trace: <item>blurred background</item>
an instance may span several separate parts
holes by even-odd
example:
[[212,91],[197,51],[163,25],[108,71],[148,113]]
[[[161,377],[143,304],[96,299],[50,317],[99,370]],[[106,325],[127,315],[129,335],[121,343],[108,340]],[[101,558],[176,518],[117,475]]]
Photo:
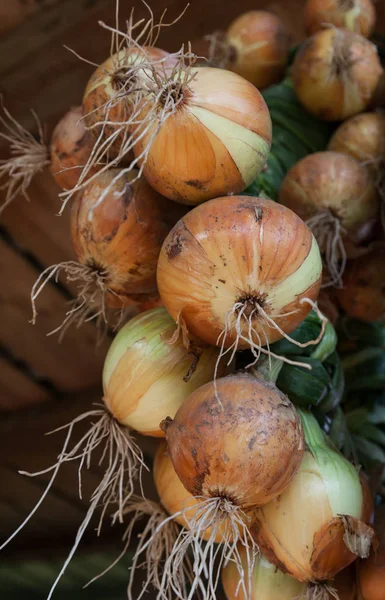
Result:
[[[30,203],[24,198],[16,199],[0,217],[0,413],[0,540],[6,540],[36,503],[49,479],[49,473],[34,478],[17,474],[20,469],[32,472],[42,470],[54,462],[63,442],[63,431],[50,436],[44,434],[68,422],[101,398],[101,371],[109,340],[96,349],[96,328],[91,322],[80,329],[70,328],[59,345],[57,335],[47,336],[60,322],[74,291],[63,280],[51,281],[38,301],[39,318],[35,326],[31,325],[31,287],[42,270],[50,265],[73,259],[69,228],[70,210],[57,217],[60,204],[57,187],[47,171],[35,178],[30,189]],[[38,134],[32,108],[45,126],[46,140],[56,123],[70,107],[81,103],[82,94],[93,67],[78,59],[66,46],[93,62],[101,63],[109,56],[109,34],[98,26],[98,21],[114,24],[115,0],[0,0],[0,89],[5,105],[16,119],[34,134]],[[98,478],[97,468],[88,471],[84,479],[83,502],[78,495],[76,470],[71,464],[63,467],[48,496],[33,519],[2,553],[0,563],[0,595],[3,600],[44,599],[73,541],[76,531],[84,516],[88,491]],[[184,41],[195,40],[218,29],[226,29],[233,18],[250,9],[264,8],[278,15],[291,31],[293,45],[301,39],[303,0],[277,0],[272,2],[260,0],[191,0],[191,4],[183,18],[171,28],[163,31],[158,45],[169,51],[176,51]],[[53,596],[59,600],[71,593],[73,600],[105,598],[112,600],[125,598],[130,552],[107,576],[82,591],[84,585],[107,566],[120,554],[122,529],[105,527],[102,537],[98,539],[92,528],[87,533],[75,560]],[[152,0],[151,5],[157,18],[167,6],[169,21],[178,16],[187,0]],[[122,23],[134,5],[137,19],[148,14],[140,0],[120,0]],[[385,2],[378,0],[378,31],[385,31]],[[154,446],[147,438],[141,444],[147,457],[152,458]],[[0,159],[6,156],[5,145],[0,141]],[[151,497],[153,491],[148,480],[145,491]]]

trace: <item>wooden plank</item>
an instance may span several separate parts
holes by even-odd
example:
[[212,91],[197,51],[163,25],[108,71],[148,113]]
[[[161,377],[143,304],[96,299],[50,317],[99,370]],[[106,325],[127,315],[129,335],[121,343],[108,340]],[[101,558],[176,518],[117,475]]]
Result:
[[20,370],[16,368],[8,361],[0,357],[0,387],[1,391],[0,400],[0,411],[18,410],[24,407],[47,401],[53,396],[42,386],[38,384],[24,374]]
[[32,254],[45,267],[69,260],[75,260],[75,254],[73,250],[70,233],[71,210],[69,205],[62,215],[57,215],[62,203],[58,197],[59,189],[48,169],[36,176],[29,190],[29,202],[22,196],[17,198],[6,208],[1,216],[1,223],[19,246]]
[[24,21],[29,18],[34,14],[52,5],[61,1],[62,0],[0,0],[0,35],[4,35],[17,27]]
[[60,324],[67,308],[65,298],[52,286],[47,286],[38,302],[38,323],[34,326],[29,322],[31,315],[30,291],[39,273],[4,243],[0,241],[0,273],[3,284],[0,291],[0,310],[2,317],[0,323],[0,340],[13,354],[26,362],[41,376],[47,378],[60,390],[67,391],[84,389],[100,382],[103,363],[108,343],[106,343],[96,350],[96,329],[91,323],[78,330],[70,327],[60,345],[56,336],[47,336],[47,334]]

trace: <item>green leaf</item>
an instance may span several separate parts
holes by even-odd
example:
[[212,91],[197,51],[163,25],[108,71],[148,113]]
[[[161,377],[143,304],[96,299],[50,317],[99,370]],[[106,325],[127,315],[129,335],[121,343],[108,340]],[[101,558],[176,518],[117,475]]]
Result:
[[285,363],[280,372],[277,379],[277,384],[278,388],[288,395],[291,401],[299,407],[306,408],[319,405],[327,396],[331,390],[331,380],[326,370],[320,362],[308,357],[296,356],[291,359],[311,366],[311,370],[307,370],[306,368],[292,365]]

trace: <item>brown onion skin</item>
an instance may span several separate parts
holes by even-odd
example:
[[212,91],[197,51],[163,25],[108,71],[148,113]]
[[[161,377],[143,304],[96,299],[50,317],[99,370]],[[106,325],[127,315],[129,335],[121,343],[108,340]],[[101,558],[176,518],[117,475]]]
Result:
[[[96,139],[99,135],[102,128],[94,125],[105,120],[105,105],[111,98],[115,90],[114,84],[112,83],[114,74],[118,68],[116,64],[127,65],[124,57],[140,54],[136,48],[132,48],[121,52],[121,59],[119,60],[116,55],[111,56],[94,71],[86,87],[83,98],[83,110],[85,117],[85,122],[87,127],[92,127],[89,134]],[[108,114],[108,121],[121,122],[130,115],[130,103],[124,98],[118,102],[114,102],[110,108]],[[168,53],[160,49],[153,47],[143,47],[143,51],[149,59],[157,60],[168,57]],[[110,158],[116,158],[119,154],[124,136],[122,132],[110,147],[109,152]],[[104,139],[113,134],[116,129],[115,125],[106,125],[104,129]],[[123,158],[122,164],[130,163],[133,158],[132,152],[128,156]]]
[[[362,35],[367,38],[373,33],[376,19],[376,13],[375,8],[371,0],[354,0],[350,1],[342,0],[307,0],[304,13],[305,19],[305,27],[308,34],[311,35],[323,29],[327,23],[336,27],[348,29]],[[349,5],[355,4],[359,12],[352,23],[353,27],[348,24],[346,18],[347,13],[354,7]]]
[[[101,174],[86,186],[82,192],[77,195],[73,203],[71,228],[73,245],[79,262],[92,268],[97,268],[99,272],[107,271],[105,286],[110,292],[109,302],[113,307],[133,304],[133,297],[139,300],[141,295],[156,292],[156,269],[158,257],[162,243],[169,230],[163,215],[164,201],[142,178],[134,182],[131,193],[129,176],[122,177],[112,188],[102,203],[96,207],[99,197],[119,171],[114,169]],[[126,187],[125,193],[118,197],[114,192],[121,192]]]
[[358,115],[349,119],[340,125],[332,136],[328,146],[328,150],[348,154],[360,162],[365,164],[372,172],[376,172],[378,168],[385,159],[385,116],[379,112],[366,112]]
[[[227,31],[227,40],[233,51],[227,68],[232,71],[242,76],[258,88],[262,89],[280,80],[284,73],[288,58],[290,38],[285,26],[277,16],[267,11],[259,11],[255,10],[243,14],[233,21]],[[256,43],[264,44],[257,48]]]
[[[292,69],[294,89],[299,100],[310,113],[321,119],[329,121],[337,121],[346,119],[366,109],[370,103],[383,71],[375,46],[364,37],[350,32],[333,28],[329,28],[316,34],[304,42],[302,46],[296,55]],[[345,54],[349,58],[349,62],[339,63],[333,63],[341,53],[341,45]]]
[[366,322],[385,320],[385,246],[381,244],[376,244],[371,251],[363,256],[348,263],[344,275],[344,287],[337,291],[337,297],[340,305],[345,312],[350,316]]
[[[177,223],[165,241],[159,258],[157,278],[159,291],[163,302],[170,315],[176,320],[183,318],[191,335],[209,344],[215,345],[224,328],[224,317],[238,299],[249,292],[258,293],[258,286],[272,287],[281,279],[292,276],[306,259],[312,246],[312,235],[301,219],[277,203],[267,200],[243,196],[222,197],[197,207]],[[319,278],[305,290],[299,292],[295,299],[282,309],[282,313],[296,311],[293,315],[276,318],[276,322],[288,333],[294,330],[309,312],[310,306],[299,302],[303,296],[313,300],[317,298],[321,282],[321,273]],[[270,342],[280,339],[281,335],[276,329],[264,327],[255,317],[252,324],[262,336],[267,335]],[[261,258],[255,290],[249,289],[254,271],[255,248],[256,243]],[[212,301],[216,296],[226,298],[226,304],[216,312]],[[237,338],[232,328],[227,335],[225,345],[230,346]],[[248,344],[241,340],[238,348],[247,348]],[[260,211],[260,221],[256,220],[256,211]],[[268,299],[265,299],[267,312],[269,312]],[[261,246],[261,230],[263,224],[263,233]]]
[[195,496],[214,497],[225,497],[235,504],[246,509],[262,505],[280,493],[290,482],[298,469],[304,450],[304,442],[301,422],[293,405],[275,386],[247,375],[231,375],[217,381],[218,398],[215,393],[214,382],[206,384],[191,394],[177,412],[174,419],[166,419],[163,425],[170,454],[175,470],[186,489]]
[[[56,182],[62,189],[69,190],[75,187],[78,182],[82,169],[77,167],[81,167],[85,165],[93,149],[94,141],[85,127],[83,116],[82,106],[71,108],[59,122],[55,128],[51,138],[50,155],[51,161],[50,170]],[[101,167],[93,167],[90,171],[89,176],[91,176],[98,171]]]
[[378,213],[378,200],[376,188],[366,169],[350,156],[343,154],[329,151],[311,154],[302,159],[290,169],[283,181],[279,193],[279,202],[291,209],[305,221],[323,211],[328,210],[340,220],[341,224],[352,243],[359,243],[366,240],[370,235]]
[[[173,515],[187,507],[199,506],[200,501],[192,496],[186,489],[178,477],[172,464],[170,456],[167,449],[167,444],[162,441],[159,445],[156,451],[154,462],[153,472],[156,489],[162,505],[169,515]],[[188,524],[182,515],[178,515],[174,520],[183,527],[188,527]],[[209,539],[212,528],[207,528],[201,537],[205,540]],[[215,538],[216,543],[220,543],[223,538],[219,530]],[[194,514],[194,510],[192,509],[187,512],[187,516],[190,520]]]

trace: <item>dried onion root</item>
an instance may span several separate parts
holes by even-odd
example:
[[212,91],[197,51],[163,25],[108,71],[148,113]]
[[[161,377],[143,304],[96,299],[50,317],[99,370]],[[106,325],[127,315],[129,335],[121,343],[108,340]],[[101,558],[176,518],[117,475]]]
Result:
[[3,116],[0,117],[0,124],[5,131],[0,131],[0,137],[9,144],[11,158],[0,160],[0,179],[7,179],[0,188],[6,191],[5,198],[0,208],[0,213],[20,194],[29,200],[28,193],[28,189],[35,176],[50,164],[49,153],[44,141],[44,134],[42,126],[36,114],[32,111],[38,131],[38,140],[14,119],[9,111],[2,105]]
[[[0,546],[0,551],[8,544],[30,520],[39,508],[50,490],[61,466],[68,462],[79,462],[78,472],[79,484],[79,495],[82,499],[82,468],[90,469],[93,453],[102,451],[99,465],[103,468],[104,473],[98,486],[94,490],[90,498],[87,513],[79,528],[72,548],[48,594],[47,600],[51,599],[55,589],[77,549],[85,531],[96,511],[101,509],[97,530],[98,535],[100,535],[105,515],[111,505],[119,505],[118,513],[120,522],[122,522],[125,504],[134,491],[134,483],[137,478],[141,479],[142,469],[147,468],[144,462],[143,455],[128,429],[120,425],[110,413],[103,408],[90,411],[74,419],[71,423],[55,430],[56,432],[67,428],[67,435],[61,452],[56,463],[47,469],[35,473],[19,472],[22,474],[33,477],[52,472],[51,478],[43,494],[29,515],[11,536]],[[75,425],[89,419],[94,420],[89,429],[72,448],[68,450]]]
[[37,317],[36,300],[51,278],[57,278],[60,272],[64,272],[68,282],[79,282],[79,291],[77,297],[72,303],[62,324],[55,330],[63,333],[72,324],[78,325],[94,319],[102,330],[106,325],[117,328],[121,325],[127,310],[131,312],[136,304],[156,296],[156,268],[161,245],[169,230],[175,213],[169,202],[160,197],[143,179],[137,179],[136,172],[121,177],[119,170],[110,170],[104,173],[100,172],[77,196],[72,207],[72,239],[78,262],[71,261],[52,266],[45,270],[34,284],[31,295],[34,323]]

